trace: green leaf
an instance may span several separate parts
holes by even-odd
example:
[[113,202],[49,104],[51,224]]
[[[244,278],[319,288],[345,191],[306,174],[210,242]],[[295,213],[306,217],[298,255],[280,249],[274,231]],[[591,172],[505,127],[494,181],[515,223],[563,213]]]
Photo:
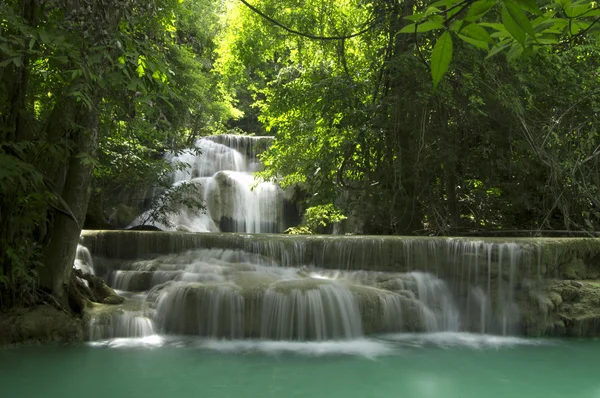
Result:
[[476,21],[482,17],[496,4],[496,0],[480,0],[475,2],[471,5],[464,18],[465,21]]
[[483,23],[479,23],[480,26],[487,27],[494,29],[501,32],[508,32],[505,26],[506,25],[504,25],[500,23],[487,23],[481,22]]
[[575,35],[579,33],[581,31],[589,28],[591,24],[592,23],[582,21],[578,21],[571,24],[570,29],[570,33],[571,35]]
[[[14,58],[10,58],[5,60],[1,62],[0,63],[0,67],[5,67],[11,63],[12,61],[13,63]],[[20,57],[15,57],[18,58]]]
[[586,17],[590,8],[589,4],[581,5],[577,5],[577,3],[572,3],[574,4],[570,4],[564,8],[565,15],[570,18],[576,18],[586,14]]
[[508,52],[506,56],[508,62],[513,62],[516,58],[520,57],[523,52],[524,48],[521,44],[515,43]]
[[431,70],[434,88],[435,89],[448,69],[453,53],[453,46],[451,34],[450,32],[446,31],[439,37],[434,46],[431,56]]
[[449,7],[459,3],[462,0],[441,0],[431,4],[430,8],[431,7]]
[[422,20],[426,18],[425,17],[424,13],[415,13],[415,14],[404,17],[404,19],[417,22]]
[[436,14],[441,12],[442,11],[438,8],[433,6],[430,6],[425,12],[425,16],[428,17],[433,14]]
[[512,36],[515,40],[523,45],[525,41],[526,35],[525,31],[518,25],[511,15],[507,7],[503,5],[502,12],[502,18],[503,24],[506,29]]
[[47,31],[44,29],[39,29],[39,33],[40,39],[44,44],[49,44],[50,42],[51,41]]
[[444,28],[443,24],[436,22],[429,21],[419,24],[412,24],[408,25],[401,29],[399,33],[414,33],[416,28],[416,32],[420,33],[438,29]]
[[513,0],[520,8],[529,12],[537,15],[541,14],[541,11],[538,5],[536,0]]
[[505,7],[515,23],[525,32],[529,35],[536,41],[536,36],[530,21],[520,7],[510,0],[504,0]]
[[462,29],[460,33],[464,35],[473,39],[485,42],[492,43],[493,41],[486,29],[481,26],[477,24],[470,24]]
[[1,43],[0,46],[0,51],[1,49],[3,53],[10,56],[15,54],[12,52],[6,43]]
[[492,49],[486,58],[486,59],[490,58],[506,49],[511,45],[509,44],[504,44],[500,43],[492,48]]
[[465,41],[466,42],[475,46],[479,48],[484,49],[489,52],[489,45],[487,42],[474,39],[470,37],[466,36],[462,34],[458,34],[458,37]]
[[534,31],[537,33],[544,32],[548,33],[552,32],[559,33],[561,32],[568,22],[567,20],[560,18],[551,18],[540,22],[536,24],[534,20]]

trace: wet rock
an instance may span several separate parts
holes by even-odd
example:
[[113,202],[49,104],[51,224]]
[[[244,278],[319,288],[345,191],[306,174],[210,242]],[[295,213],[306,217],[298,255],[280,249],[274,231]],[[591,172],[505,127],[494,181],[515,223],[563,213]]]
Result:
[[[528,335],[537,335],[583,337],[600,336],[600,283],[593,281],[586,282],[554,280],[548,282],[546,298],[552,302],[552,307],[548,307],[548,312],[544,313],[540,311],[536,313],[535,308],[530,308],[529,315],[524,315],[528,320],[530,326],[527,330]],[[524,305],[521,310],[526,313]]]
[[94,302],[107,304],[114,303],[121,303],[122,301],[116,293],[106,284],[102,278],[89,274],[84,274],[81,270],[75,269],[73,271],[73,275],[79,278],[88,282],[89,294],[90,295],[89,299]]
[[577,288],[572,285],[569,284],[568,286],[564,286],[561,291],[560,294],[563,299],[564,302],[570,303],[579,301],[581,297],[581,291]]
[[101,302],[104,304],[115,305],[122,304],[125,300],[125,298],[121,296],[115,295],[110,295],[112,296],[108,296]]
[[84,341],[84,322],[72,314],[62,311],[50,305],[41,305],[32,308],[20,309],[16,309],[9,312],[0,314],[0,345],[59,343],[71,343]]

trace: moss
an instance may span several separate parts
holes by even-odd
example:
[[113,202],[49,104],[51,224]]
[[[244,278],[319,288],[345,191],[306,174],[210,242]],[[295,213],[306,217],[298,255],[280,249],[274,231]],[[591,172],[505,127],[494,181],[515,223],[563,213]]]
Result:
[[585,279],[587,275],[586,265],[581,258],[574,257],[566,263],[561,265],[560,268],[563,278],[568,279]]
[[1,314],[0,319],[0,345],[58,343],[72,343],[84,341],[84,322],[79,318],[48,305],[41,305],[36,307],[24,309],[16,309],[10,312]]

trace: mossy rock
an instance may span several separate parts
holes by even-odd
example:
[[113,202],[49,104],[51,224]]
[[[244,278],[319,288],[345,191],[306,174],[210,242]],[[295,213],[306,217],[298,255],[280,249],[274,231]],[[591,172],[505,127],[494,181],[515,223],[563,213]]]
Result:
[[73,314],[67,313],[49,305],[41,305],[32,308],[20,309],[16,309],[7,313],[0,314],[0,345],[59,343],[72,343],[84,341],[84,322]]
[[[548,282],[546,297],[553,304],[548,314],[538,314],[537,316],[539,323],[545,322],[545,330],[542,334],[554,336],[565,335],[575,337],[583,337],[600,336],[600,283],[596,281],[589,282],[585,281],[556,280]],[[530,317],[535,318],[535,314]],[[540,319],[542,315],[545,319]]]
[[587,268],[585,262],[580,258],[574,258],[566,264],[564,264],[560,267],[563,278],[568,279],[587,279]]

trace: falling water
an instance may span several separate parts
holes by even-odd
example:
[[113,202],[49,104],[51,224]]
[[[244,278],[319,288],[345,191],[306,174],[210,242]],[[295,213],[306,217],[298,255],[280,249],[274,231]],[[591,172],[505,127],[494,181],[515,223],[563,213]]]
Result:
[[[253,177],[253,173],[260,170],[261,166],[256,156],[271,142],[271,137],[259,137],[228,135],[220,135],[203,138],[196,141],[195,146],[176,156],[170,156],[170,160],[173,164],[184,165],[183,169],[179,168],[173,175],[173,186],[185,183],[197,185],[201,200],[205,206],[205,210],[200,212],[183,207],[178,214],[169,217],[169,226],[150,221],[150,223],[164,230],[178,230],[194,232],[221,232],[280,233],[285,229],[284,210],[284,195],[280,187],[275,183],[258,181]],[[147,220],[145,214],[134,221],[132,226]]]
[[[108,319],[105,314],[92,324],[94,337],[144,336],[155,331],[162,334],[200,336],[210,338],[244,339],[251,338],[280,340],[319,341],[335,339],[354,339],[370,334],[409,332],[470,332],[509,335],[519,332],[520,315],[515,296],[516,283],[524,277],[523,260],[538,252],[516,244],[446,239],[414,239],[394,240],[393,246],[378,238],[365,237],[364,254],[357,251],[357,239],[344,238],[270,239],[257,235],[247,235],[239,242],[230,234],[179,235],[183,242],[191,236],[198,248],[151,256],[143,260],[119,260],[104,268],[104,276],[111,286],[129,297],[135,305],[120,309]],[[384,252],[393,269],[374,253]],[[366,262],[361,265],[355,264],[358,258]],[[378,268],[389,271],[369,271]]]

